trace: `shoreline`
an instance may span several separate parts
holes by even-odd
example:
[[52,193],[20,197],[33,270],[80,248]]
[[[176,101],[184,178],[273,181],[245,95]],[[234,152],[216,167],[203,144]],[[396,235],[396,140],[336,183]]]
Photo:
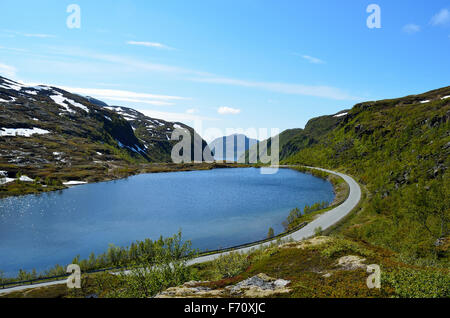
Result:
[[[208,252],[201,254],[196,258],[190,261],[188,265],[193,265],[206,262],[211,261],[221,256],[234,252],[239,252],[243,253],[248,252],[256,248],[267,246],[282,239],[292,239],[295,241],[300,241],[314,235],[315,230],[319,227],[324,231],[332,227],[343,219],[348,215],[360,204],[361,198],[361,189],[358,183],[351,177],[341,173],[319,168],[312,168],[312,169],[326,172],[341,177],[349,187],[349,192],[347,198],[342,202],[339,205],[322,210],[322,212],[317,218],[305,225],[291,231],[282,233],[273,238],[260,241],[247,243],[233,248],[224,249],[217,251]],[[0,289],[0,296],[11,292],[41,287],[62,284],[66,283],[66,280],[61,280],[42,283],[38,283],[33,285],[21,285],[9,288]],[[279,168],[287,168],[291,169],[300,166],[288,166]],[[45,281],[46,278],[34,280],[37,281]],[[320,224],[324,224],[323,228]]]
[[[11,182],[0,185],[0,200],[10,197],[18,197],[26,195],[41,194],[68,189],[73,186],[120,180],[133,176],[143,174],[160,173],[210,170],[220,168],[243,168],[260,167],[256,165],[234,163],[201,163],[178,164],[170,163],[156,163],[141,165],[113,166],[121,172],[118,174],[100,175],[90,174],[92,168],[96,168],[95,164],[80,171],[87,176],[84,180],[80,180],[74,175],[71,179],[70,175],[64,178],[59,178],[57,174],[52,175],[57,182],[49,185],[42,182],[40,176],[35,173],[34,182],[24,182],[19,180],[15,180]],[[75,166],[75,174],[79,172]],[[74,183],[77,182],[79,184],[67,184],[65,183]]]

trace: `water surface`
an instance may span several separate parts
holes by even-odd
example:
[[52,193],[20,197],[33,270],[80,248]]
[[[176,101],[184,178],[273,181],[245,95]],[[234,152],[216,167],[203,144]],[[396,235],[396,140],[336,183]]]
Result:
[[233,246],[265,238],[270,226],[278,233],[283,230],[281,223],[285,220],[290,210],[296,207],[302,208],[306,205],[321,201],[331,202],[334,198],[332,185],[327,181],[289,169],[281,169],[275,174],[263,176],[257,168],[237,168],[202,171],[144,174],[121,180],[83,185],[57,192],[0,199],[0,269],[8,275],[14,275],[20,269],[43,271],[57,264],[68,265],[77,254],[86,259],[92,251],[97,254],[105,252],[110,243],[120,246],[127,246],[135,240],[156,239],[161,235],[171,236],[181,229],[184,238],[192,241],[194,247],[202,250]]

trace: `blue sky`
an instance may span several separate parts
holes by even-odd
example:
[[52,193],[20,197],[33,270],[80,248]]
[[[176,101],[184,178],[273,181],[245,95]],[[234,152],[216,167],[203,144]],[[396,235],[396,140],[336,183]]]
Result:
[[[281,130],[304,126],[311,117],[335,113],[360,101],[389,98],[418,93],[449,85],[450,61],[450,2],[441,0],[351,1],[324,0],[314,1],[270,1],[266,0],[214,1],[124,1],[67,1],[55,0],[39,1],[1,0],[0,5],[0,74],[23,82],[56,85],[78,93],[98,97],[113,105],[129,106],[157,118],[180,121],[193,125],[193,119],[201,119],[203,128],[277,128]],[[66,24],[68,4],[77,3],[81,9],[81,29],[69,29]],[[381,29],[368,29],[366,7],[372,3],[378,4],[381,9]]]

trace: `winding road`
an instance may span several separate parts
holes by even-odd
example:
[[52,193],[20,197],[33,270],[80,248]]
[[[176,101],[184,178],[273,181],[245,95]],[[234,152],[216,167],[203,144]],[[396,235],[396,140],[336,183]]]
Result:
[[[297,231],[283,237],[283,239],[299,241],[311,237],[315,235],[315,229],[320,228],[323,230],[330,228],[341,220],[353,210],[358,204],[361,198],[362,193],[359,184],[351,177],[347,175],[322,168],[308,167],[309,168],[323,171],[340,176],[349,186],[349,194],[347,199],[340,205],[322,214],[316,219]],[[20,286],[4,289],[0,289],[0,295],[17,291],[54,285],[65,284],[67,280],[58,280],[60,281],[49,282],[30,285]],[[201,256],[188,262],[188,265],[196,264],[211,261],[223,255],[229,254],[230,251],[227,252],[217,253],[216,254]],[[275,240],[269,241],[260,244],[233,250],[243,253],[249,252],[254,249],[272,244]],[[290,166],[282,166],[288,168]]]
[[[340,173],[320,168],[310,167],[306,167],[309,168],[324,171],[342,177],[349,186],[349,194],[347,199],[340,205],[322,214],[316,219],[297,231],[283,237],[283,239],[299,241],[311,237],[315,235],[315,229],[320,228],[324,231],[337,223],[352,211],[358,204],[361,198],[361,189],[358,183],[350,176]],[[187,264],[191,265],[211,261],[223,255],[230,253],[231,252],[224,252],[210,255],[202,256],[192,260]],[[249,252],[253,249],[272,244],[277,239],[256,245],[233,250],[243,253]],[[285,166],[284,167],[289,168],[289,166]]]

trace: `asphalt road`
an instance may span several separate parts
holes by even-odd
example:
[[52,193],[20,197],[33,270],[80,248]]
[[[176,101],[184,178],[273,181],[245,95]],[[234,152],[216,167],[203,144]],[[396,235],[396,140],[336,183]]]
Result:
[[[361,189],[357,182],[351,177],[341,173],[319,168],[313,168],[319,170],[320,170],[340,176],[346,181],[349,186],[349,196],[342,204],[324,213],[304,227],[282,238],[288,240],[292,238],[293,240],[298,241],[311,237],[315,235],[315,229],[320,227],[325,230],[331,227],[341,220],[355,208],[361,199]],[[20,286],[4,289],[0,289],[0,294],[29,289],[54,285],[65,284],[67,280],[61,280],[59,281],[49,282],[30,285]],[[223,255],[229,254],[231,252],[224,252],[211,255],[202,256],[194,259],[188,262],[188,265],[196,264],[211,261]],[[257,248],[264,246],[268,246],[276,240],[256,245],[235,250],[234,251],[245,253]]]
[[[342,204],[324,213],[304,227],[282,238],[287,240],[291,239],[298,241],[311,237],[315,235],[315,229],[320,227],[325,230],[336,224],[354,209],[361,199],[361,190],[359,184],[351,177],[341,173],[319,168],[313,168],[319,170],[320,170],[340,176],[346,181],[349,186],[349,196]],[[223,255],[230,253],[231,252],[224,252],[224,253],[202,256],[192,260],[188,263],[189,265],[211,261]],[[234,250],[245,253],[262,246],[268,246],[275,241],[269,241],[261,244]]]

